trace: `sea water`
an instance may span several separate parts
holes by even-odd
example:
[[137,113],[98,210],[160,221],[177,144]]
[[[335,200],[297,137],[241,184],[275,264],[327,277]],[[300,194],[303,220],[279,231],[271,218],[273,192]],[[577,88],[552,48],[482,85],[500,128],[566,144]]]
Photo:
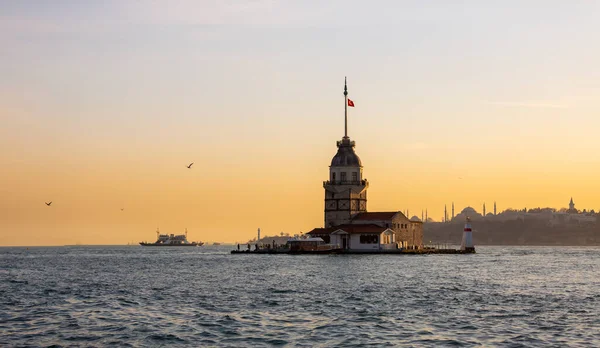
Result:
[[230,255],[231,246],[211,246],[195,248],[159,248],[132,246],[0,248],[0,346],[135,346],[295,346],[299,347],[332,346],[524,346],[600,346],[600,247],[479,247],[473,255]]

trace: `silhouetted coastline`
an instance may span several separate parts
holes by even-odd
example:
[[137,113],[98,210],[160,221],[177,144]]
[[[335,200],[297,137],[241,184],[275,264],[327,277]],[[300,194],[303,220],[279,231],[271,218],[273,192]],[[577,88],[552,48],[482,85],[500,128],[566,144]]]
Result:
[[[499,245],[548,246],[600,246],[600,224],[596,223],[581,224],[577,223],[563,224],[552,226],[543,221],[532,219],[519,219],[503,221],[490,221],[484,220],[478,221],[473,232],[474,245]],[[432,222],[424,224],[424,241],[434,243],[455,243],[460,240],[462,232],[459,220],[445,223],[438,223]]]

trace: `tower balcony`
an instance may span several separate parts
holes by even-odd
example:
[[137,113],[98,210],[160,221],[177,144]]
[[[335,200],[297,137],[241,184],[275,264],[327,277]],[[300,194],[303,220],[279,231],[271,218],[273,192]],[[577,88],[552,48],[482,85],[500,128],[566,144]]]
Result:
[[328,181],[323,181],[323,186],[325,187],[331,185],[342,185],[363,186],[367,186],[368,188],[368,182],[367,178],[362,180],[347,180],[341,181],[343,180]]
[[336,142],[337,147],[344,146],[348,146],[355,147],[355,141],[352,141],[348,138],[343,138],[345,139]]

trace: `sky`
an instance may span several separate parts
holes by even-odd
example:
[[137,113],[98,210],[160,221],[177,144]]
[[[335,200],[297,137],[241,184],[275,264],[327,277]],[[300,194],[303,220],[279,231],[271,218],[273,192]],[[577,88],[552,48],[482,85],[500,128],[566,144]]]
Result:
[[437,221],[443,216],[444,204],[455,202],[458,211],[467,206],[509,208],[566,207],[572,196],[578,209],[600,209],[600,117],[600,45],[600,3],[595,1],[262,1],[16,1],[0,0],[0,245],[122,244],[154,239],[156,227],[167,233],[182,233],[187,227],[190,241],[246,242],[260,226],[263,235],[304,232],[323,225],[324,193],[322,185],[344,129],[343,81],[347,75],[349,95],[357,107],[349,109],[349,131],[369,182],[368,211],[407,211],[419,217],[424,209]]

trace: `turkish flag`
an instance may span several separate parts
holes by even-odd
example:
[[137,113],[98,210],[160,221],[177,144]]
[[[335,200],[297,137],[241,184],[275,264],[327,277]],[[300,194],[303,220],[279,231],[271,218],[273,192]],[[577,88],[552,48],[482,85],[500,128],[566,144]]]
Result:
[[353,107],[354,107],[354,102],[352,100],[348,99],[348,106]]

